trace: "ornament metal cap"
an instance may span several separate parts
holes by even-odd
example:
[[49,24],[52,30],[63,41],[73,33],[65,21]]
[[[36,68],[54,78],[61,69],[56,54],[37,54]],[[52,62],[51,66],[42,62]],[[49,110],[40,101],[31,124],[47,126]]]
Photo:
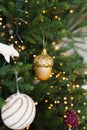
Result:
[[45,48],[43,49],[41,54],[35,57],[34,61],[34,65],[38,67],[52,67],[54,63],[53,59],[52,58],[52,57],[47,54],[47,50]]

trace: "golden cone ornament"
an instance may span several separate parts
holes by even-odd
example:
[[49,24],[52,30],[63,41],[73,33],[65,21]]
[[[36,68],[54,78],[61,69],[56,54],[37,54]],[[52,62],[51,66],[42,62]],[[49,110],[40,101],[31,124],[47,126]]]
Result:
[[51,56],[48,55],[46,49],[45,48],[43,49],[41,54],[35,57],[34,62],[34,67],[35,75],[38,79],[42,80],[46,80],[51,77],[50,76],[52,73],[52,67],[54,62]]

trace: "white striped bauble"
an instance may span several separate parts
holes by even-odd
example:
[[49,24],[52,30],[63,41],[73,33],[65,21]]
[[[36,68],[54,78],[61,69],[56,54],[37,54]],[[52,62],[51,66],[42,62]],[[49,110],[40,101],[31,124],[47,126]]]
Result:
[[8,128],[16,130],[20,130],[26,127],[32,123],[35,117],[36,112],[36,108],[33,100],[32,99],[32,98],[25,94],[21,93],[17,92],[19,93],[16,93],[12,95],[8,98],[6,100],[6,104],[4,104],[1,110],[1,116],[4,123]]

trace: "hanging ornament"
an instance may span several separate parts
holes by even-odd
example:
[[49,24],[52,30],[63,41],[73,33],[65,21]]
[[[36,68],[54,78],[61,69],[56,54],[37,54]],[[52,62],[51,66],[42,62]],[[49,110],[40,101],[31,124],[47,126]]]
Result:
[[50,57],[47,53],[47,52],[45,48],[43,49],[41,54],[35,57],[34,62],[34,69],[36,77],[41,80],[47,80],[49,77],[50,79],[50,75],[52,74],[52,67],[54,62],[53,61],[52,57]]
[[28,126],[32,123],[35,117],[36,111],[35,105],[34,102],[30,96],[29,98],[29,96],[19,92],[16,93],[12,95],[8,98],[6,100],[6,104],[4,104],[1,110],[1,116],[4,123],[8,128],[18,130],[23,129]]
[[79,124],[79,120],[77,115],[75,111],[73,110],[70,110],[66,111],[66,112],[64,116],[64,120],[65,124],[69,127],[69,130],[77,128]]
[[14,56],[19,57],[19,52],[15,49],[13,45],[8,45],[1,43],[0,44],[0,54],[2,54],[7,62],[10,63],[10,59],[11,55],[13,58]]

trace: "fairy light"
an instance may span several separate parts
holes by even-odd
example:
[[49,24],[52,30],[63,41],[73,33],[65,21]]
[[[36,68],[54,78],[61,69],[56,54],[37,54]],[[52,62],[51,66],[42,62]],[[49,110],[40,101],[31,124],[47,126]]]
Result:
[[67,101],[64,101],[64,104],[67,104]]
[[28,0],[25,0],[25,3],[28,3]]
[[52,109],[53,105],[54,104],[50,104],[48,108],[49,110]]
[[31,126],[27,126],[26,129],[29,130],[29,127]]
[[0,27],[2,24],[2,22],[0,22]]
[[7,26],[3,25],[3,29],[7,28],[5,27]]
[[46,104],[48,101],[48,99],[46,99],[45,102]]
[[65,79],[68,80],[68,78]]
[[72,102],[71,104],[72,108],[74,105]]
[[72,87],[75,88],[76,88],[76,85],[73,84]]
[[68,88],[68,91],[71,92],[71,90],[72,89]]
[[71,13],[73,13],[75,11],[71,9],[70,12]]
[[85,75],[87,75],[87,68],[84,72]]
[[21,50],[25,50],[26,48],[23,44],[21,47]]
[[54,75],[54,72],[52,72],[52,75]]
[[63,72],[64,75],[66,72]]
[[34,59],[36,56],[37,55],[33,55]]
[[77,69],[76,71],[75,69],[73,73],[77,75],[78,73]]
[[54,18],[60,20],[61,18],[57,15],[55,15]]
[[63,77],[63,81],[64,80],[67,78]]
[[15,43],[16,44],[19,42],[16,40]]
[[59,50],[59,46],[57,45],[55,46],[54,47],[55,50]]
[[50,107],[53,107],[53,104],[50,104]]
[[52,7],[55,9],[56,9],[56,6]]
[[50,110],[51,108],[49,105],[48,109]]
[[85,101],[83,104],[85,107],[87,104]]
[[21,22],[19,22],[18,25],[21,25]]
[[58,19],[58,17],[59,16],[55,15],[55,19]]
[[54,102],[55,104],[59,104],[61,102],[59,100],[55,100]]
[[86,127],[84,125],[83,129],[86,130]]
[[38,0],[37,3],[38,4],[41,2]]
[[60,66],[64,65],[62,64],[64,63],[60,63]]
[[52,74],[50,74],[50,77],[52,77]]
[[21,52],[21,49],[17,50],[20,52]]
[[68,116],[64,115],[64,119],[65,118]]
[[53,56],[53,60],[54,59],[57,57]]
[[58,99],[57,103],[59,104],[60,102]]
[[53,40],[52,45],[55,46],[56,44],[55,40],[54,42]]
[[15,37],[11,36],[9,37],[12,39]]
[[87,93],[83,93],[84,97],[85,95],[86,97]]
[[57,101],[55,99],[54,103],[57,104]]
[[9,38],[8,40],[10,43],[11,39],[11,38]]
[[3,20],[1,16],[0,19],[1,22]]
[[68,110],[68,107],[66,105],[65,110]]
[[47,95],[50,95],[50,93],[47,93]]
[[62,98],[65,100],[67,100],[67,97]]
[[79,113],[81,113],[81,110],[76,111]]
[[25,14],[28,14],[28,11],[25,11]]
[[70,97],[71,100],[74,100],[74,97]]
[[36,107],[38,104],[38,102],[35,102]]
[[59,16],[58,18],[59,22],[61,19]]
[[80,87],[78,83],[76,86],[78,89]]
[[43,12],[44,15],[46,12],[46,10],[41,11]]
[[56,77],[57,78],[61,75],[57,74]]
[[85,116],[82,116],[82,119],[85,119]]
[[71,86],[69,85],[71,84],[67,84],[67,87]]
[[53,86],[50,86],[50,88],[53,88]]

